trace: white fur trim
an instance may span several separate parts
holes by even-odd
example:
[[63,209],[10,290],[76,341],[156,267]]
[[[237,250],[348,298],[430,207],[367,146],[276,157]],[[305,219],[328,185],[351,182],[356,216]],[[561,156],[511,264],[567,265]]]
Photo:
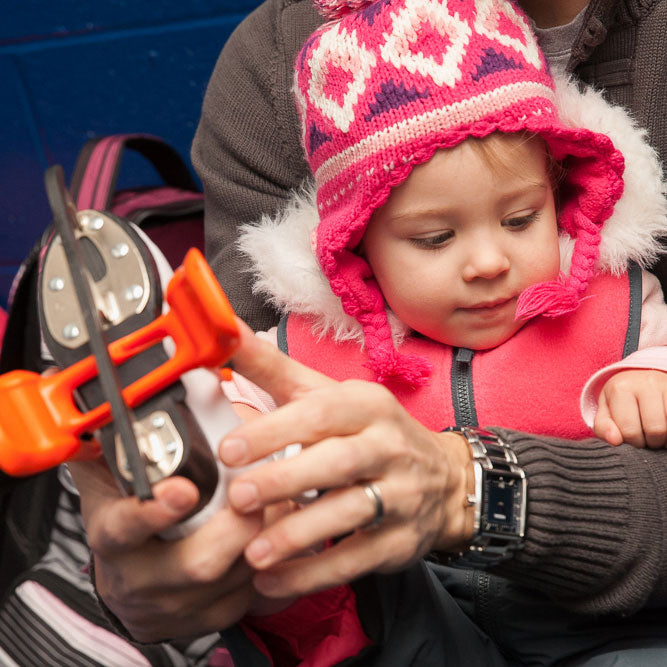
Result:
[[[631,260],[646,268],[658,257],[657,238],[667,235],[667,190],[658,156],[646,141],[646,131],[638,127],[625,110],[608,104],[599,92],[589,88],[582,93],[575,83],[556,79],[556,89],[562,122],[573,127],[586,127],[608,135],[625,157],[624,191],[611,216],[605,223],[601,236],[599,270],[620,274]],[[256,224],[243,226],[239,242],[240,250],[250,257],[252,264],[250,271],[256,276],[254,291],[265,297],[282,312],[293,312],[316,316],[318,334],[330,333],[337,340],[354,340],[364,342],[360,323],[345,313],[322,273],[311,246],[311,237],[319,222],[314,186],[311,182],[293,196],[286,208],[275,219],[265,216]],[[573,242],[566,234],[561,239],[561,263],[563,270],[568,271]],[[390,312],[390,325],[397,343],[406,335],[406,327]]]
[[[602,230],[598,268],[617,275],[624,271],[629,261],[635,261],[645,269],[654,263],[659,253],[658,238],[667,235],[667,191],[659,158],[647,140],[647,132],[640,128],[624,108],[608,104],[599,92],[589,87],[582,92],[574,81],[556,78],[557,103],[562,123],[572,127],[584,127],[609,136],[625,158],[624,192]],[[561,263],[567,270],[571,258],[573,241],[566,236],[561,243]]]
[[[344,312],[340,300],[332,291],[328,282],[322,273],[314,253],[311,237],[319,222],[319,217],[315,200],[316,192],[314,186],[310,184],[294,194],[287,206],[275,219],[265,215],[258,224],[242,226],[238,244],[240,250],[250,257],[253,265],[250,270],[255,276],[253,291],[261,295],[282,312],[291,312],[315,316],[315,333],[320,335],[329,334],[336,340],[355,340],[363,345],[363,332],[359,322]],[[393,314],[389,313],[394,339],[398,345],[407,333],[407,329]]]

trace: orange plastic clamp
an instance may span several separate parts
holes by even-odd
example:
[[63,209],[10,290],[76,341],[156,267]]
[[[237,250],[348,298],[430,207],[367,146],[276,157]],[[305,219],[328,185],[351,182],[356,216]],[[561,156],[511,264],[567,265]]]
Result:
[[[134,407],[174,382],[184,373],[196,367],[218,368],[227,361],[238,345],[238,331],[233,310],[206,261],[198,250],[193,248],[188,251],[182,266],[177,269],[167,287],[166,300],[171,308],[149,324],[111,343],[108,349],[114,364],[119,365],[168,336],[174,340],[176,350],[173,357],[123,389],[122,394],[127,406]],[[96,360],[92,355],[55,374],[46,377],[29,371],[17,370],[0,376],[0,468],[9,474],[19,476],[37,473],[81,455],[80,435],[94,430],[112,421],[109,402],[83,413],[77,408],[73,394],[77,387],[97,376]]]

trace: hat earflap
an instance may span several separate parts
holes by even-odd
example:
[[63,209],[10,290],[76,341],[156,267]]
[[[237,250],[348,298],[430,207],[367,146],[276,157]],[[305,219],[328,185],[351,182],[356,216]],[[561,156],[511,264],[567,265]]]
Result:
[[368,362],[364,365],[374,372],[376,381],[383,384],[390,384],[394,383],[405,384],[412,388],[416,388],[427,383],[433,367],[426,358],[413,355],[407,355],[399,352],[394,346],[391,330],[386,312],[383,308],[381,311],[372,313],[360,313],[358,319],[362,325],[364,333],[364,340],[368,356]]
[[[400,353],[396,348],[393,340],[391,328],[385,307],[384,297],[365,259],[348,250],[344,250],[332,264],[334,270],[329,278],[332,289],[340,299],[342,307],[347,314],[353,317],[361,324],[364,336],[364,344],[368,359],[365,366],[373,371],[376,381],[385,384],[397,383],[414,388],[425,385],[432,371],[432,366],[426,358]],[[325,274],[327,262],[321,260]]]

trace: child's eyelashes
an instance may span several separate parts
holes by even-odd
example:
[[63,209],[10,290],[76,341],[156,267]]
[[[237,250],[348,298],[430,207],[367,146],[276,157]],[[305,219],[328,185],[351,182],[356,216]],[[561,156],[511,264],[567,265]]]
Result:
[[503,221],[502,225],[513,231],[520,231],[526,228],[537,219],[539,215],[539,211],[536,210],[529,214],[524,216],[520,216],[509,218]]
[[443,247],[455,234],[451,231],[447,231],[426,237],[414,237],[409,239],[411,243],[420,248],[429,249],[437,249]]
[[[430,250],[433,249],[439,249],[447,245],[455,236],[454,230],[447,230],[427,236],[413,237],[409,237],[409,242],[419,248]],[[540,212],[536,210],[529,214],[508,218],[501,221],[501,225],[511,231],[521,231],[527,228],[538,219]]]

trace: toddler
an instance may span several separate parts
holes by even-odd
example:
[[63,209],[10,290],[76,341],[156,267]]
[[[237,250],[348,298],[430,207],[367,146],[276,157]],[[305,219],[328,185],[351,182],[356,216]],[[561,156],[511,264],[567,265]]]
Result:
[[[278,220],[266,220],[245,230],[241,248],[254,260],[258,289],[287,313],[277,330],[267,333],[291,356],[337,379],[359,378],[385,383],[414,417],[433,430],[464,424],[496,425],[577,439],[595,434],[613,444],[664,446],[667,432],[667,309],[657,280],[643,269],[662,251],[657,239],[667,232],[666,210],[660,167],[644,137],[622,110],[608,106],[598,94],[561,81],[556,87],[524,16],[511,3],[498,0],[392,0],[335,2],[319,1],[330,20],[309,38],[296,61],[294,86],[305,151],[315,182],[314,193],[301,193]],[[272,409],[271,400],[239,377],[229,390],[234,400],[261,410]]]

